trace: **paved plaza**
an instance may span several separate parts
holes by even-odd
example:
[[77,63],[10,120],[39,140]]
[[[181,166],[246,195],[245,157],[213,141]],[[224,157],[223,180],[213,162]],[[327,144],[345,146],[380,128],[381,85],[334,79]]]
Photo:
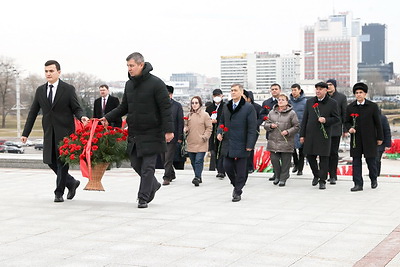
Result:
[[[177,179],[168,186],[163,186],[147,209],[138,209],[136,199],[139,178],[131,168],[123,168],[108,170],[103,178],[104,192],[82,190],[88,179],[81,177],[79,170],[71,170],[72,174],[81,181],[76,197],[63,203],[53,203],[55,178],[48,169],[14,168],[1,168],[0,207],[0,266],[308,266],[352,266],[358,262],[359,266],[400,266],[399,248],[400,244],[400,178],[380,177],[378,189],[371,190],[367,176],[363,192],[349,192],[353,184],[350,176],[340,176],[337,185],[327,185],[326,191],[311,186],[311,171],[307,165],[303,176],[292,175],[285,187],[274,186],[267,179],[272,174],[256,173],[250,175],[240,203],[231,202],[232,188],[227,179],[221,180],[215,177],[215,172],[205,171],[202,184],[197,188],[191,184],[192,170],[177,171]],[[400,174],[399,160],[384,160],[383,174]],[[157,169],[157,177],[161,181],[162,171]]]

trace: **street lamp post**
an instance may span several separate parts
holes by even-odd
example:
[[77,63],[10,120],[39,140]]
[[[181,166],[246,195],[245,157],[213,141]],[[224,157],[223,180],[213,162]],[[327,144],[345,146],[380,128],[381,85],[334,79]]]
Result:
[[21,136],[21,116],[20,112],[21,108],[20,101],[20,87],[19,74],[16,70],[15,72],[16,86],[16,101],[17,119],[17,137],[20,138]]

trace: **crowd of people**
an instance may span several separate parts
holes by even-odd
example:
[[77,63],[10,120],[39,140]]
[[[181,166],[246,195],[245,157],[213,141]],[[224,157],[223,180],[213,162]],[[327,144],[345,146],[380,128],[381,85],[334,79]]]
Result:
[[[206,106],[200,96],[191,97],[189,114],[184,114],[182,105],[173,99],[174,88],[165,84],[162,80],[150,73],[153,69],[140,53],[134,52],[127,57],[128,78],[121,102],[115,97],[110,95],[108,86],[104,84],[99,86],[100,97],[94,101],[93,117],[99,119],[105,126],[122,127],[121,118],[126,115],[126,123],[128,130],[128,153],[132,168],[140,175],[140,184],[138,194],[138,208],[147,208],[161,186],[155,176],[155,170],[158,157],[160,157],[164,168],[163,185],[168,186],[177,177],[174,170],[183,168],[186,152],[190,160],[194,174],[192,182],[197,188],[202,182],[205,153],[210,152],[210,170],[216,170],[216,177],[223,179],[227,175],[233,187],[232,202],[240,201],[249,174],[254,171],[253,159],[255,146],[262,126],[266,130],[267,147],[273,168],[273,176],[269,179],[274,185],[285,186],[290,176],[290,167],[295,175],[303,175],[304,163],[307,159],[313,175],[312,186],[319,185],[320,190],[326,189],[326,181],[333,185],[337,182],[338,150],[341,137],[350,135],[351,143],[350,154],[353,159],[353,192],[363,190],[361,158],[364,154],[368,166],[372,189],[378,187],[377,178],[380,173],[380,161],[383,151],[390,146],[391,138],[387,120],[375,103],[367,99],[368,87],[365,83],[357,83],[352,87],[356,100],[347,105],[347,96],[337,91],[337,81],[333,79],[315,84],[315,96],[306,96],[298,83],[292,85],[290,95],[284,94],[280,85],[276,83],[271,85],[270,90],[271,96],[260,105],[254,102],[253,92],[244,89],[242,84],[232,84],[230,94],[230,101],[224,102],[224,94],[219,88],[212,91],[213,101]],[[84,115],[76,94],[75,88],[59,79],[61,72],[60,64],[54,60],[50,60],[45,63],[46,83],[38,87],[26,121],[21,140],[26,142],[38,114],[42,110],[44,138],[43,159],[56,174],[55,202],[64,202],[63,196],[66,187],[68,191],[67,199],[73,199],[80,182],[68,173],[69,166],[59,160],[57,145],[62,138],[74,132],[74,116],[86,124],[89,119]],[[178,165],[174,165],[177,154],[182,159]]]

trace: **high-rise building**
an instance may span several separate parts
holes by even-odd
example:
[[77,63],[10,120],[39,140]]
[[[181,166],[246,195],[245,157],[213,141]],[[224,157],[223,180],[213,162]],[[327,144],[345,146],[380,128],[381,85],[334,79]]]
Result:
[[302,61],[302,79],[307,80],[326,80],[332,78],[336,79],[340,87],[349,87],[357,81],[357,63],[359,62],[360,52],[359,37],[361,32],[360,27],[360,21],[357,19],[354,21],[350,12],[345,12],[337,15],[332,15],[325,19],[320,19],[312,26],[306,26],[303,31],[302,40],[302,48],[303,52]]
[[295,83],[299,72],[298,68],[299,64],[298,57],[296,54],[290,55],[282,55],[266,52],[255,52],[253,53],[245,53],[234,56],[221,56],[221,88],[225,94],[229,92],[232,84],[236,83],[243,84],[244,88],[252,91],[255,93],[269,93],[270,86],[274,83],[279,83],[284,88],[290,88],[291,84]]
[[362,33],[363,37],[362,46],[362,63],[369,64],[381,64],[386,62],[386,50],[387,52],[386,45],[386,25],[382,24],[374,23],[369,23],[371,24],[366,24],[362,26]]

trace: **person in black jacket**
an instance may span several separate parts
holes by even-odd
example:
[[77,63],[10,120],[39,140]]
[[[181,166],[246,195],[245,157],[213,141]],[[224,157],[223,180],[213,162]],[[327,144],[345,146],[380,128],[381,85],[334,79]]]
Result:
[[102,118],[103,124],[107,125],[108,122],[127,114],[128,134],[128,143],[127,152],[130,157],[131,165],[140,176],[141,180],[138,195],[138,208],[148,208],[148,203],[153,200],[156,192],[161,186],[154,175],[156,162],[158,154],[166,152],[167,148],[166,143],[171,141],[174,137],[174,130],[171,112],[171,105],[165,83],[160,79],[149,72],[154,69],[149,62],[145,62],[143,57],[140,53],[136,52],[129,55],[126,60],[127,62],[129,80],[125,83],[125,88],[121,104]]
[[[109,94],[109,89],[108,85],[104,84],[99,86],[100,97],[98,98],[94,101],[93,118],[98,118],[98,119],[102,118],[105,114],[117,107],[120,103],[119,99]],[[109,121],[109,125],[113,127],[119,127],[119,129],[122,125],[122,121],[121,116],[114,121]]]
[[164,163],[164,168],[163,185],[169,185],[172,180],[176,178],[176,177],[173,165],[173,160],[174,160],[177,143],[182,143],[183,137],[183,110],[182,105],[174,100],[173,97],[174,87],[167,85],[167,89],[169,94],[171,106],[171,110],[174,127],[174,137],[171,141],[167,143],[167,150],[165,153],[161,153],[161,157]]
[[391,131],[389,123],[387,117],[383,114],[382,113],[380,109],[381,115],[381,121],[383,132],[383,142],[382,144],[378,146],[378,154],[376,158],[377,172],[377,176],[380,176],[381,172],[381,160],[383,152],[391,147]]
[[214,171],[217,167],[217,173],[216,177],[223,179],[225,176],[225,171],[223,165],[223,157],[220,156],[220,151],[218,151],[219,143],[216,137],[217,128],[219,124],[224,104],[223,99],[223,92],[219,89],[213,89],[213,102],[206,107],[206,112],[210,115],[213,127],[211,136],[209,140],[209,150],[211,155],[210,162],[209,170]]
[[338,106],[338,111],[340,119],[340,122],[332,126],[331,146],[330,150],[329,163],[329,173],[330,179],[329,177],[330,184],[336,184],[337,178],[337,171],[339,156],[338,152],[341,136],[346,134],[343,126],[345,118],[347,105],[347,99],[345,95],[337,91],[336,86],[337,88],[337,83],[335,79],[327,80],[328,89],[327,91],[329,96],[337,102]]
[[79,118],[85,125],[88,121],[88,117],[83,116],[83,111],[79,103],[74,87],[60,80],[61,70],[60,64],[54,60],[50,60],[45,63],[44,69],[47,82],[37,88],[34,99],[27,118],[21,138],[22,143],[26,143],[28,137],[31,132],[39,111],[43,114],[42,123],[44,135],[43,152],[43,162],[49,166],[57,176],[54,202],[64,202],[63,196],[66,186],[69,190],[67,199],[71,199],[75,197],[76,190],[81,181],[74,179],[68,172],[70,166],[59,159],[59,152],[58,145],[61,140],[75,131],[74,117]]
[[[314,177],[312,181],[312,185],[315,186],[319,183],[319,189],[326,190],[326,182],[329,165],[329,159],[331,143],[331,136],[332,126],[340,121],[337,104],[336,101],[327,96],[328,85],[324,82],[320,82],[315,85],[316,96],[307,100],[301,125],[300,136],[300,143],[304,143],[303,151],[307,158]],[[319,164],[317,164],[317,155],[319,158]]]
[[[259,128],[261,124],[262,123],[259,122],[263,120],[260,120],[260,113],[262,109],[261,105],[257,104],[254,100],[253,92],[251,91],[244,90],[244,98],[248,103],[252,104],[255,109],[257,117],[257,123],[256,128],[257,136],[256,140],[258,139],[259,135]],[[250,155],[248,158],[247,163],[247,169],[248,173],[253,173],[254,171],[254,150],[251,150]]]
[[251,104],[246,102],[242,97],[243,93],[243,86],[239,84],[233,84],[231,87],[231,95],[232,99],[224,106],[223,113],[218,130],[217,139],[222,142],[221,152],[224,157],[224,168],[234,188],[232,196],[232,201],[237,202],[241,200],[242,190],[245,185],[247,178],[247,167],[246,169],[247,159],[252,149],[253,151],[255,145],[257,136],[256,129],[256,113],[254,108]]
[[351,135],[350,155],[353,159],[352,162],[354,187],[350,189],[352,192],[363,191],[362,165],[361,158],[363,154],[368,166],[370,181],[371,179],[371,188],[374,189],[378,186],[377,179],[377,170],[376,165],[377,147],[383,143],[383,133],[380,114],[377,104],[366,99],[368,88],[369,87],[365,84],[361,82],[355,84],[353,87],[353,92],[356,98],[357,99],[347,106],[345,125]]

